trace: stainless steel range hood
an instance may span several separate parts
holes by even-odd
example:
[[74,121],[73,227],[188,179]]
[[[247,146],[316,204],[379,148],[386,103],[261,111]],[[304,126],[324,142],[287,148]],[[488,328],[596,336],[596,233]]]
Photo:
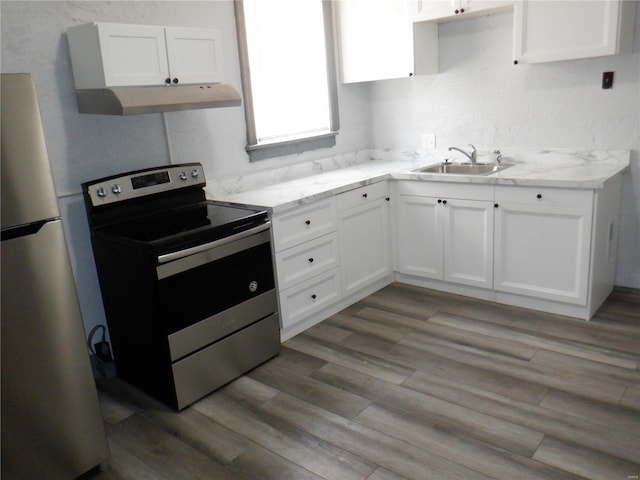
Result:
[[214,84],[159,86],[135,86],[76,90],[79,112],[93,114],[124,115],[151,113],[237,106],[241,105],[241,96],[232,85],[221,83]]

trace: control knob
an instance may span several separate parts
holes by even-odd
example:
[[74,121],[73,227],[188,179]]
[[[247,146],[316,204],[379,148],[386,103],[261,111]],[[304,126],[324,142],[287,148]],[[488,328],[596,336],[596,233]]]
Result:
[[197,179],[199,175],[199,171],[197,169],[193,169],[195,170],[192,170],[191,174],[192,178]]
[[99,187],[96,191],[97,196],[101,198],[105,197],[107,194],[107,193],[103,187]]
[[187,180],[187,176],[186,171],[185,173],[184,171],[179,174],[179,178],[183,181],[186,181]]
[[113,193],[117,195],[121,193],[122,191],[122,189],[120,185],[118,184],[114,184],[111,189]]

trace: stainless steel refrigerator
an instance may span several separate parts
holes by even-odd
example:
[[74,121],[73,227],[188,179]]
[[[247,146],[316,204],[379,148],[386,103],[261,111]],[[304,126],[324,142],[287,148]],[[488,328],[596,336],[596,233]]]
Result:
[[31,74],[1,74],[0,84],[1,136],[1,302],[1,475],[3,480],[22,479],[72,479],[105,462],[110,456],[101,414],[61,220],[54,189],[34,82]]

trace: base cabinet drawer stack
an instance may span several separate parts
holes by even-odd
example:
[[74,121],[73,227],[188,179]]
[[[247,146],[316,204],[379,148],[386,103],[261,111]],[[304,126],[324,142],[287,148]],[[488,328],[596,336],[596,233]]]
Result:
[[309,326],[303,322],[325,308],[333,304],[341,298],[341,274],[339,268],[338,224],[334,196],[274,215],[272,221],[277,279],[282,320],[282,335],[285,339]]

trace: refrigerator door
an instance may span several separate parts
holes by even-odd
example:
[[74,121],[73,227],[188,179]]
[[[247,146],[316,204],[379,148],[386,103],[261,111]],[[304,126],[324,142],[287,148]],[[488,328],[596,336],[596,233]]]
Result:
[[55,220],[44,224],[38,233],[3,241],[1,247],[1,390],[2,398],[1,421],[2,480],[34,479],[70,480],[106,461],[109,455],[105,432],[92,373],[61,221]]
[[26,224],[39,220],[59,217],[59,210],[55,193],[33,78],[30,74],[0,74],[1,146],[0,160],[2,165],[1,184],[0,215],[2,228]]

